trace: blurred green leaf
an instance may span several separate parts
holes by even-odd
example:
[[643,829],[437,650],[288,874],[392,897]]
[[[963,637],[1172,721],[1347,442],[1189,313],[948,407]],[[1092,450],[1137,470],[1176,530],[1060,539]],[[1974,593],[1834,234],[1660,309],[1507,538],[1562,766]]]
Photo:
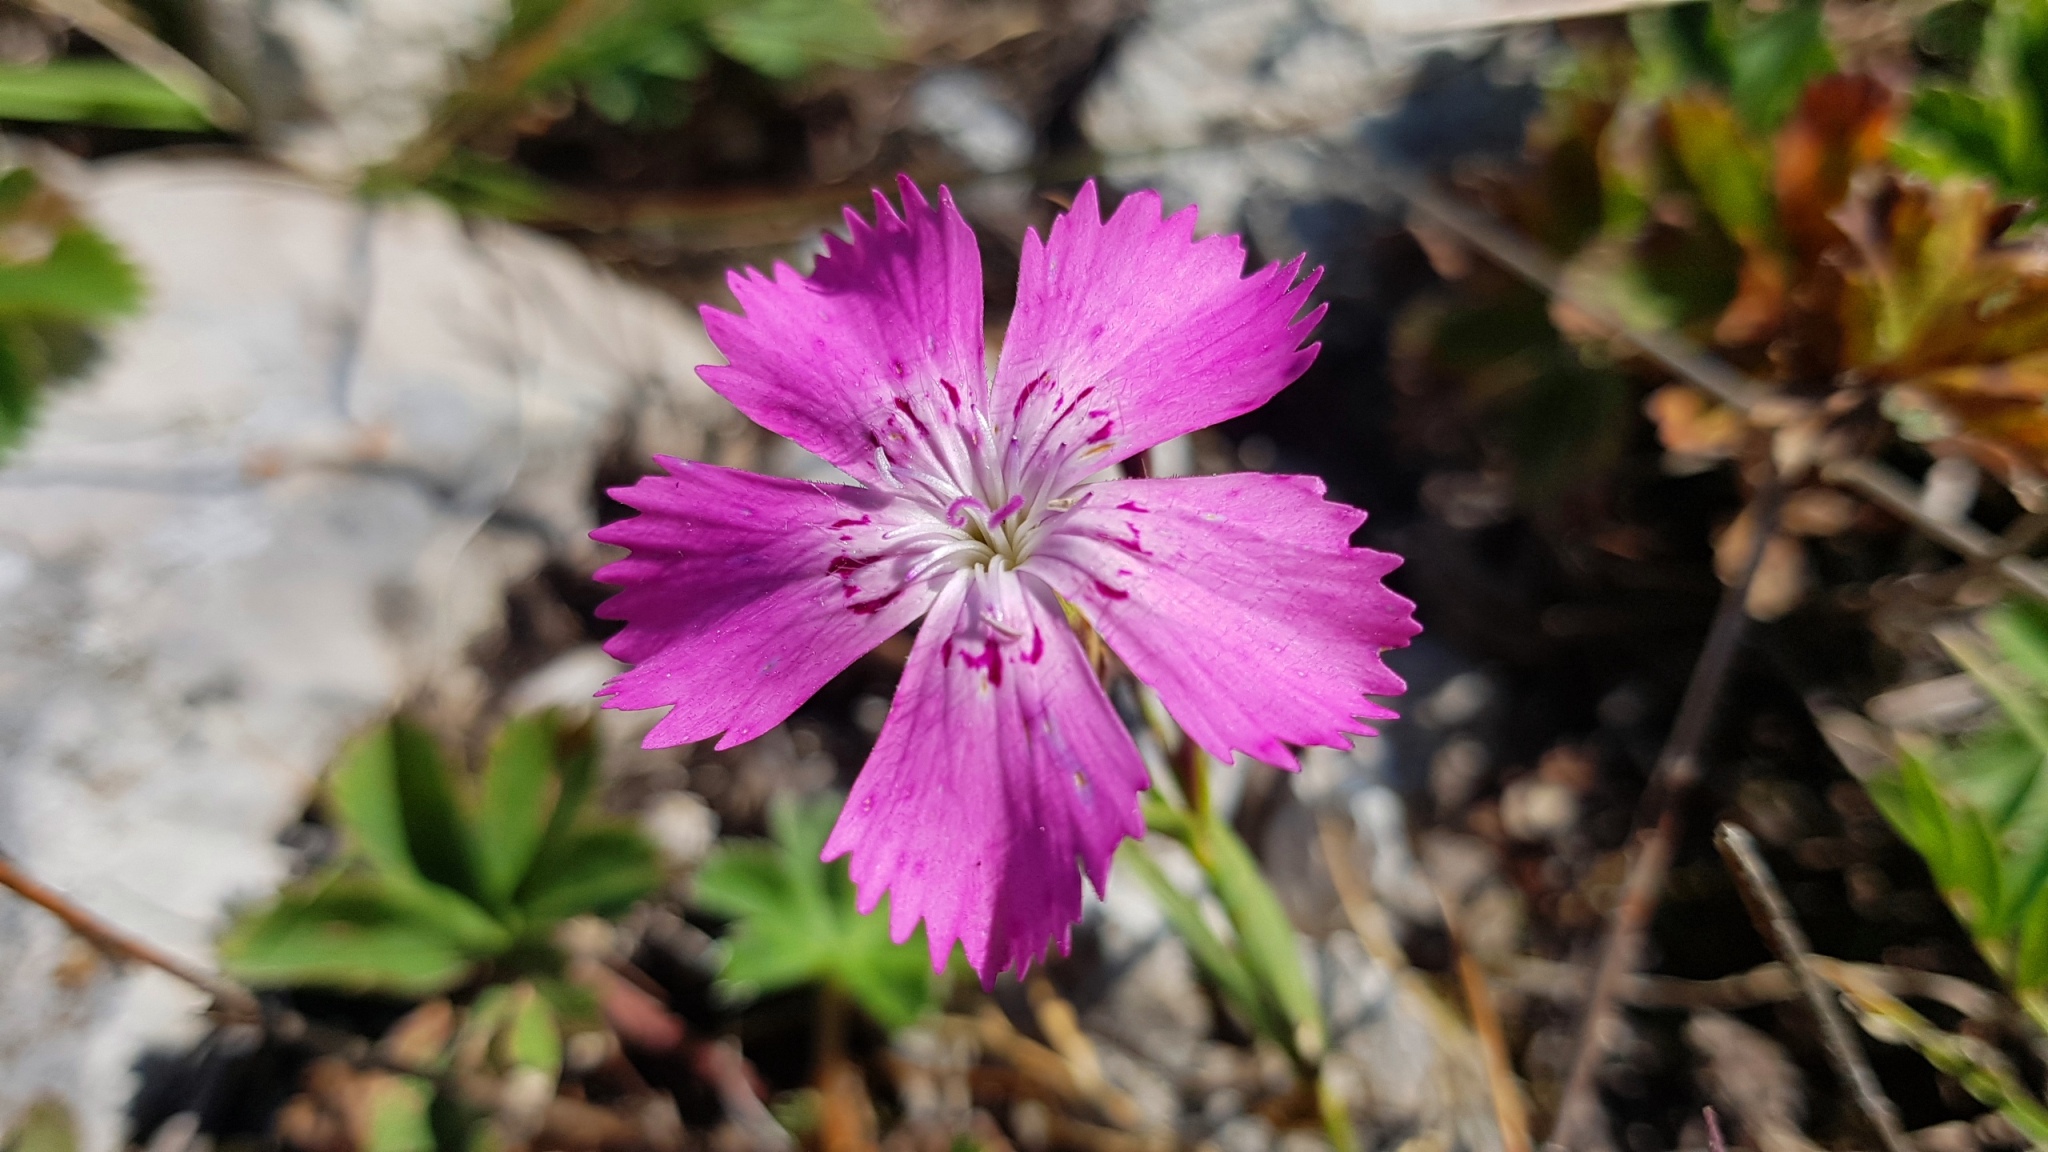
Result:
[[326,792],[327,816],[347,839],[349,847],[365,856],[375,867],[392,876],[420,877],[408,846],[397,780],[396,753],[391,725],[386,724],[357,738],[344,747],[329,775]]
[[2030,600],[2009,602],[1988,612],[1984,619],[1985,631],[1997,645],[2004,657],[2036,684],[2048,685],[2048,607]]
[[[570,88],[579,92],[600,116],[615,123],[676,124],[691,108],[689,85],[707,73],[715,51],[772,79],[792,79],[821,64],[871,65],[887,58],[895,48],[867,0],[630,0],[619,13],[586,29],[564,46],[535,74],[531,85],[538,90]],[[562,0],[518,0],[512,26],[514,36],[541,27],[562,7]]]
[[847,994],[878,1022],[892,1029],[912,1022],[932,1009],[939,991],[921,926],[903,944],[892,941],[886,899],[868,916],[857,911],[857,896],[843,862],[823,863],[819,857],[843,800],[824,796],[807,803],[780,802],[771,812],[772,842],[722,843],[706,861],[697,874],[695,901],[700,908],[733,921],[724,937],[720,984],[725,996],[742,999],[811,982],[828,983]]
[[81,373],[99,348],[92,326],[116,316],[132,312],[142,303],[142,278],[109,240],[78,221],[70,205],[26,167],[0,173],[0,260],[0,453],[15,444],[31,424],[44,386]]
[[481,795],[476,820],[477,871],[483,895],[493,907],[505,908],[524,878],[540,846],[552,809],[550,790],[555,781],[556,716],[544,711],[507,720],[490,747],[481,783]]
[[2048,614],[2034,604],[2009,603],[1983,614],[1979,633],[1954,631],[1938,634],[1943,646],[1999,706],[1996,716],[1973,732],[1939,741],[1921,734],[1899,734],[1896,771],[1866,783],[1874,802],[1909,845],[1925,859],[1938,887],[1991,965],[2025,1001],[2037,1001],[2048,988],[2048,958],[2037,936],[2048,926]]
[[474,863],[475,854],[471,832],[456,794],[455,779],[432,734],[421,726],[401,717],[390,723],[393,778],[397,790],[407,849],[418,872],[430,881],[472,897],[481,896]]
[[752,0],[725,5],[709,22],[711,38],[722,53],[772,78],[793,79],[819,63],[871,66],[886,61],[894,47],[866,0]]
[[1772,11],[1752,16],[1745,10],[1737,14],[1738,31],[1729,39],[1729,93],[1736,110],[1751,130],[1767,133],[1777,128],[1793,110],[1809,81],[1834,70],[1834,60],[1823,29],[1823,4],[1818,0],[1789,0]]
[[659,888],[664,874],[654,846],[638,830],[625,826],[579,828],[539,857],[518,891],[516,904],[532,922],[547,922],[589,913],[614,915]]
[[101,319],[134,311],[143,299],[139,275],[108,239],[85,227],[73,225],[62,228],[47,256],[36,262],[18,263],[0,261],[0,314],[53,316],[79,320]]
[[2039,220],[2048,208],[2048,152],[2041,144],[2048,136],[2048,0],[1996,0],[1983,24],[1975,69],[1968,86],[1930,84],[1917,89],[1893,154],[1899,165],[1937,179],[1964,174],[1992,180],[2005,195],[2035,199],[2029,218]]
[[1328,1038],[1320,1001],[1304,970],[1295,928],[1250,851],[1231,826],[1212,811],[1198,814],[1200,845],[1197,851],[1217,896],[1237,932],[1239,948],[1246,967],[1273,998],[1289,1024],[1289,1050],[1310,1063],[1319,1060]]
[[0,66],[0,119],[91,123],[119,127],[199,132],[213,128],[202,110],[145,73],[116,61],[59,59],[36,67]]
[[1772,192],[1772,170],[1769,149],[1740,121],[1733,106],[1708,92],[1693,92],[1672,98],[1665,107],[1674,151],[1687,179],[1726,233],[1743,246],[1776,242],[1776,209]]
[[338,757],[325,791],[328,815],[345,834],[346,855],[328,874],[288,887],[271,906],[246,917],[229,934],[222,949],[263,982],[409,992],[444,989],[465,975],[473,961],[492,960],[511,973],[558,976],[561,957],[550,945],[557,921],[581,914],[615,915],[657,888],[665,877],[652,843],[629,825],[576,820],[595,777],[595,750],[588,724],[565,728],[552,712],[509,720],[493,741],[479,785],[473,829],[451,766],[425,729],[399,718],[351,742]]
[[1639,58],[1637,93],[1643,99],[1660,100],[1700,87],[1724,92],[1750,131],[1771,133],[1790,114],[1808,82],[1833,70],[1833,56],[1826,40],[1820,0],[1790,0],[1767,11],[1733,0],[1711,1],[1637,10],[1629,15],[1629,30]]
[[220,956],[229,974],[256,986],[324,986],[350,991],[422,996],[448,990],[465,977],[479,954],[459,941],[448,921],[389,881],[366,877],[335,876],[287,889],[271,907],[238,923],[220,942]]
[[415,1076],[377,1075],[363,1081],[367,1097],[363,1104],[368,1120],[361,1152],[436,1152],[437,1145],[429,1112],[435,1095],[428,1081]]
[[[457,147],[420,186],[461,213],[524,222],[549,218],[562,212],[561,194],[552,185],[510,162],[489,157],[475,151]],[[379,182],[389,173],[375,173],[364,189],[371,194],[391,190]]]
[[548,1000],[530,984],[522,984],[514,988],[510,1018],[502,1035],[505,1059],[508,1065],[535,1069],[544,1073],[552,1080],[560,1076],[563,1057],[563,1048],[559,1024]]

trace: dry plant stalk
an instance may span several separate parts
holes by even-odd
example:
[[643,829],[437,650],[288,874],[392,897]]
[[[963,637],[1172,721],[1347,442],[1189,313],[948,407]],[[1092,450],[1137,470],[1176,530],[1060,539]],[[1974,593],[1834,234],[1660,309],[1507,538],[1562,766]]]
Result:
[[251,126],[250,112],[238,97],[199,66],[102,0],[27,0],[31,6],[74,26],[121,60],[154,79],[204,112],[209,121],[224,130],[239,131]]
[[111,957],[156,968],[211,996],[222,1010],[240,1017],[261,1018],[262,1010],[259,1000],[250,990],[112,926],[21,870],[12,860],[0,854],[0,885],[55,916],[71,931]]
[[1885,1096],[1833,993],[1814,969],[1811,948],[1784,895],[1747,830],[1725,821],[1716,830],[1715,843],[1728,863],[1754,922],[1783,962],[1792,970],[1805,1000],[1820,1025],[1824,1049],[1888,1152],[1912,1152],[1914,1146],[1901,1127],[1896,1106]]
[[1678,844],[1682,802],[1702,773],[1698,759],[1749,620],[1745,604],[1777,522],[1781,490],[1774,473],[1769,473],[1746,512],[1758,527],[1740,576],[1725,591],[1681,701],[1680,708],[1643,799],[1643,810],[1655,814],[1649,821],[1639,817],[1635,847],[1601,953],[1574,1058],[1547,1148],[1571,1148],[1600,1119],[1595,1074],[1618,1016],[1620,984],[1634,972]]

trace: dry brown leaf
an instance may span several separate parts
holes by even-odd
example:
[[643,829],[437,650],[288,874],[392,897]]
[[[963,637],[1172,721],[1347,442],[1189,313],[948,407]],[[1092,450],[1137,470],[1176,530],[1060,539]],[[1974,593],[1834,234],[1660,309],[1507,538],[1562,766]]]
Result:
[[[1804,599],[1811,581],[1804,546],[1798,539],[1782,533],[1774,534],[1767,543],[1745,599],[1745,610],[1754,620],[1769,621],[1784,617]],[[1752,514],[1747,509],[1721,531],[1714,543],[1715,570],[1724,585],[1732,585],[1740,579],[1754,546],[1755,528]]]
[[1854,498],[1837,489],[1825,487],[1810,487],[1798,490],[1787,497],[1780,514],[1781,529],[1789,535],[1811,537],[1830,537],[1847,530],[1855,522],[1860,506]]
[[1684,457],[1722,459],[1734,456],[1740,449],[1748,430],[1747,423],[1739,412],[1711,400],[1701,392],[1687,385],[1669,384],[1658,389],[1645,400],[1644,412],[1657,426],[1660,442],[1667,452]]

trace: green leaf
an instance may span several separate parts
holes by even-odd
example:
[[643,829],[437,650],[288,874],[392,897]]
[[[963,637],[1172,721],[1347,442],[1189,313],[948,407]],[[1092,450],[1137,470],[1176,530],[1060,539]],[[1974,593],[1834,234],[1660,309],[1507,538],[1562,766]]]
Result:
[[1982,64],[1977,79],[1979,85],[2000,93],[2006,108],[2007,130],[2005,156],[2016,174],[2037,189],[2039,180],[2048,176],[2048,158],[2041,154],[2041,141],[2048,136],[2048,5],[2038,0],[1998,0],[1984,28]]
[[768,993],[828,979],[846,954],[837,950],[841,942],[834,925],[799,920],[786,914],[777,918],[756,917],[741,921],[730,930],[723,941],[719,976],[722,996],[734,1001],[744,1001]]
[[543,857],[555,850],[570,834],[595,786],[597,775],[597,748],[591,725],[585,724],[557,732],[555,747],[555,771],[560,781],[556,801],[536,857]]
[[614,915],[657,889],[665,878],[655,849],[640,832],[627,826],[581,828],[567,836],[560,846],[537,859],[515,901],[532,923],[544,923],[586,913]]
[[1320,1059],[1328,1037],[1319,999],[1304,970],[1295,928],[1251,853],[1228,822],[1212,813],[1197,813],[1202,850],[1197,852],[1218,898],[1236,930],[1245,965],[1286,1016],[1290,1029],[1288,1048],[1299,1058],[1312,1063]]
[[442,931],[472,955],[479,957],[495,956],[511,947],[513,940],[511,929],[502,921],[464,895],[427,881],[398,877],[384,877],[387,898],[411,911],[415,915],[432,920],[441,926]]
[[0,457],[20,439],[32,422],[41,393],[38,379],[28,371],[16,349],[16,341],[12,333],[0,327]]
[[1789,0],[1773,12],[1743,23],[1729,45],[1730,97],[1747,126],[1759,132],[1773,132],[1794,109],[1809,81],[1834,70],[1834,60],[1823,30],[1822,4],[1815,0]]
[[2026,804],[2042,762],[2042,752],[2020,731],[2004,724],[1972,734],[1953,750],[1928,754],[1928,768],[1962,799],[1985,814],[1995,826],[2003,827],[2018,815]]
[[751,3],[731,5],[708,22],[711,39],[721,52],[771,78],[793,79],[820,62],[867,66],[884,62],[895,49],[870,7],[861,0],[755,0]]
[[1957,804],[1948,807],[1950,853],[1944,887],[1950,903],[1964,924],[1978,937],[1996,937],[2003,933],[2002,913],[2004,909],[1998,852],[1992,831],[1981,815],[1969,806]]
[[1950,883],[1952,847],[1947,802],[1941,795],[1933,777],[1922,760],[1908,752],[1902,756],[1899,765],[1899,776],[1902,819],[1894,819],[1895,826],[1927,863],[1938,884],[1945,887]]
[[776,915],[795,904],[794,882],[784,864],[782,849],[773,843],[757,841],[736,841],[718,846],[701,865],[694,879],[694,903],[708,913],[730,919]]
[[445,991],[464,979],[477,956],[445,922],[401,886],[368,877],[335,876],[287,889],[272,906],[236,923],[218,947],[227,973],[255,986],[324,986],[350,991],[423,996]]
[[391,876],[420,877],[408,846],[397,778],[396,759],[392,726],[386,723],[350,742],[343,748],[329,774],[326,790],[327,817],[341,830],[351,848],[369,860],[378,869]]
[[521,984],[514,992],[512,1013],[502,1036],[505,1059],[512,1066],[537,1069],[554,1079],[560,1076],[563,1058],[563,1047],[559,1025],[549,1001],[530,984]]
[[[493,217],[518,222],[541,220],[557,214],[562,209],[558,189],[514,164],[458,147],[418,187],[465,215]],[[406,190],[411,186],[404,180],[391,177],[388,173],[373,173],[363,188],[369,193]]]
[[854,943],[836,963],[836,976],[842,988],[877,1022],[891,1030],[912,1024],[930,1011],[935,1001],[939,979],[929,955],[927,940],[921,928],[901,947],[891,940],[888,903],[885,897],[871,914],[862,917],[855,911],[849,933]]
[[1777,243],[1776,207],[1772,190],[1771,158],[1768,149],[1748,131],[1732,106],[1708,92],[1689,92],[1671,99],[1665,107],[1674,151],[1688,181],[1727,234],[1745,247]]
[[550,785],[554,782],[556,718],[552,712],[541,712],[509,719],[499,731],[487,756],[476,820],[477,874],[484,897],[495,907],[507,906],[532,862],[544,836],[551,809]]
[[212,126],[203,111],[144,72],[114,61],[62,59],[34,67],[0,66],[0,119],[104,124],[109,126],[176,131],[209,131]]
[[1645,99],[1658,99],[1695,83],[1726,88],[1733,72],[1724,22],[1717,19],[1716,6],[1705,2],[1636,9],[1627,16],[1628,31],[1638,57],[1637,91]]
[[364,1088],[367,1098],[363,1103],[368,1120],[361,1152],[437,1152],[430,1111],[434,1095],[429,1081],[414,1076],[378,1075],[368,1079]]
[[931,1010],[941,985],[933,971],[925,935],[921,927],[900,945],[892,940],[886,899],[870,915],[862,916],[844,862],[823,863],[819,857],[843,801],[824,796],[806,804],[778,803],[769,814],[774,841],[721,843],[698,871],[695,888],[696,906],[732,921],[723,939],[718,989],[727,999],[744,1000],[768,992],[814,982],[826,982],[845,992],[870,1016],[889,1029],[908,1024]]
[[1894,143],[1894,160],[1907,169],[1938,180],[1954,175],[1990,176],[2006,187],[2013,182],[2004,160],[2005,123],[2000,107],[1966,90],[1929,86],[1915,91],[1906,120]]
[[1986,612],[1983,621],[1984,630],[1991,637],[2005,659],[2029,679],[2036,695],[2048,695],[2048,607],[2033,602],[2014,600]]
[[60,231],[47,257],[34,263],[0,263],[0,314],[62,317],[79,320],[97,320],[134,311],[143,298],[140,276],[112,242],[89,228],[74,225]]
[[393,771],[407,847],[418,873],[433,882],[473,898],[482,895],[476,876],[471,834],[456,796],[454,779],[433,736],[424,728],[401,717],[390,723]]
[[2038,891],[2020,919],[2017,937],[2019,944],[2009,979],[2015,992],[2024,995],[2048,989],[2048,887]]

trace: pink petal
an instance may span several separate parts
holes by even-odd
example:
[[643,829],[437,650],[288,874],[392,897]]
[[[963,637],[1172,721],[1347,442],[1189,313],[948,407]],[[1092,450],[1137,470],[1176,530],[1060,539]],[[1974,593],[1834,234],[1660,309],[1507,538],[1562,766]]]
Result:
[[849,207],[845,215],[852,242],[827,234],[826,251],[807,278],[778,262],[772,279],[753,269],[727,278],[744,316],[706,307],[702,311],[708,333],[730,364],[699,369],[705,381],[758,423],[799,443],[862,480],[875,480],[874,454],[892,420],[921,430],[932,414],[979,402],[985,394],[982,277],[975,237],[943,187],[935,208],[907,177],[900,177],[901,215],[876,191],[876,222],[871,226]]
[[1104,410],[1105,416],[1056,431],[1083,457],[1062,473],[1074,480],[1177,435],[1211,425],[1259,407],[1307,369],[1319,346],[1300,347],[1324,310],[1320,307],[1298,320],[1321,269],[1296,285],[1302,258],[1241,278],[1245,256],[1236,236],[1215,236],[1193,241],[1194,208],[1162,221],[1160,196],[1147,190],[1127,196],[1109,221],[1100,220],[1095,186],[1089,182],[1043,244],[1034,230],[1026,235],[1017,301],[997,368],[991,410],[1006,419],[1052,397],[1047,412]]
[[957,938],[986,985],[1005,969],[1022,973],[1056,938],[1064,949],[1081,909],[1081,869],[1101,892],[1117,844],[1143,832],[1135,798],[1148,779],[1132,739],[1115,714],[1051,590],[1031,576],[1002,571],[957,575],[941,593],[921,630],[887,722],[823,853],[827,860],[851,853],[850,868],[865,913],[889,890],[893,936],[900,942],[924,919],[935,967],[943,967]]
[[597,571],[595,579],[624,587],[597,610],[599,617],[627,622],[604,649],[632,667],[606,685],[607,707],[630,709],[674,706],[645,739],[648,748],[700,741],[722,732],[721,749],[752,739],[781,721],[836,673],[918,617],[936,595],[929,581],[913,579],[922,551],[900,539],[922,525],[934,525],[928,513],[903,500],[864,488],[768,477],[657,456],[668,475],[648,477],[610,494],[642,514],[595,530],[593,539],[630,548],[632,554]]
[[1323,500],[1324,484],[1311,477],[1233,474],[1196,478],[1117,481],[1093,485],[1025,563],[1077,607],[1139,678],[1152,686],[1184,729],[1203,749],[1227,761],[1237,749],[1276,766],[1295,767],[1291,745],[1345,746],[1347,733],[1372,734],[1362,719],[1394,717],[1364,694],[1398,695],[1406,686],[1383,662],[1382,650],[1405,646],[1418,631],[1410,602],[1386,588],[1381,579],[1401,562],[1398,556],[1348,545],[1364,512]]

